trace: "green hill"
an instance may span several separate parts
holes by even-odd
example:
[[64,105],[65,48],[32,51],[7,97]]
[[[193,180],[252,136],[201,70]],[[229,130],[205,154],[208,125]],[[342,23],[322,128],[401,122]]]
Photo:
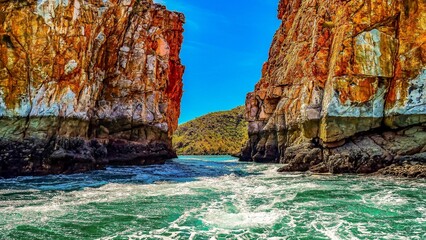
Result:
[[211,155],[234,154],[239,152],[248,139],[247,130],[247,123],[244,119],[244,107],[240,106],[232,110],[211,113],[203,116],[179,126],[173,137],[173,145],[179,155]]

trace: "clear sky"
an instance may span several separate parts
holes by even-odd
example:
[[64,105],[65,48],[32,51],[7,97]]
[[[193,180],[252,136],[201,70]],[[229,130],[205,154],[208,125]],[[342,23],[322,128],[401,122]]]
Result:
[[183,48],[181,54],[182,61],[186,68],[184,78],[184,93],[181,106],[181,116],[179,120],[180,124],[211,112],[231,109],[244,104],[246,94],[254,89],[254,85],[260,78],[262,65],[267,59],[273,36],[279,25],[277,14],[278,0],[154,0],[157,2],[166,5],[168,9],[184,13],[186,17]]

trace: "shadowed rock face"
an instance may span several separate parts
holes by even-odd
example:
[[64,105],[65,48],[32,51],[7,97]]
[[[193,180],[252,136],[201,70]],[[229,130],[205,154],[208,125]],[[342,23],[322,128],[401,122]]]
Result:
[[307,0],[280,0],[279,17],[283,22],[275,35],[268,60],[264,66],[261,80],[257,84],[254,92],[248,94],[246,104],[246,117],[249,122],[249,131],[250,139],[241,155],[241,160],[265,162],[280,162],[288,164],[282,170],[291,171],[346,172],[371,173],[390,165],[413,159],[424,162],[425,158],[421,155],[426,149],[426,2],[419,0],[351,0],[347,1],[335,0]]
[[171,143],[172,132],[177,128],[182,92],[182,77],[184,68],[181,64],[179,56],[182,40],[184,18],[182,14],[167,11],[163,6],[155,4],[150,0],[121,0],[99,1],[64,0],[20,1],[2,0],[0,4],[0,176],[79,172],[102,167],[107,164],[137,164],[158,163],[175,156]]

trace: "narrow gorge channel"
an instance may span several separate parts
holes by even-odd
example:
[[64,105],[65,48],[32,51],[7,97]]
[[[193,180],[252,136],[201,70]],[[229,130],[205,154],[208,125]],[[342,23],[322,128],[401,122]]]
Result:
[[[353,239],[426,239],[426,0],[278,0],[278,13],[257,14],[265,0],[240,1],[138,0],[0,0],[0,240],[55,239],[73,240],[170,239],[210,240]],[[280,25],[273,38],[267,60],[261,68],[257,45],[265,39],[261,31],[274,24],[265,15],[273,16]],[[254,65],[261,69],[260,81],[252,83]],[[245,35],[254,28],[256,34]],[[194,98],[185,100],[184,93]]]

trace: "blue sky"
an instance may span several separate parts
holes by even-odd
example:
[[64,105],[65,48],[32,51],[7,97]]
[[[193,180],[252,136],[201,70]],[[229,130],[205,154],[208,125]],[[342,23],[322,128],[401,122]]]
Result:
[[186,17],[184,40],[181,55],[182,61],[186,68],[184,79],[184,94],[181,106],[181,116],[178,123],[183,123],[210,112],[228,110],[244,104],[246,94],[254,89],[254,85],[260,78],[262,65],[267,60],[269,48],[274,34],[279,25],[277,14],[278,0],[154,0],[157,2],[166,5],[168,9],[184,13]]

